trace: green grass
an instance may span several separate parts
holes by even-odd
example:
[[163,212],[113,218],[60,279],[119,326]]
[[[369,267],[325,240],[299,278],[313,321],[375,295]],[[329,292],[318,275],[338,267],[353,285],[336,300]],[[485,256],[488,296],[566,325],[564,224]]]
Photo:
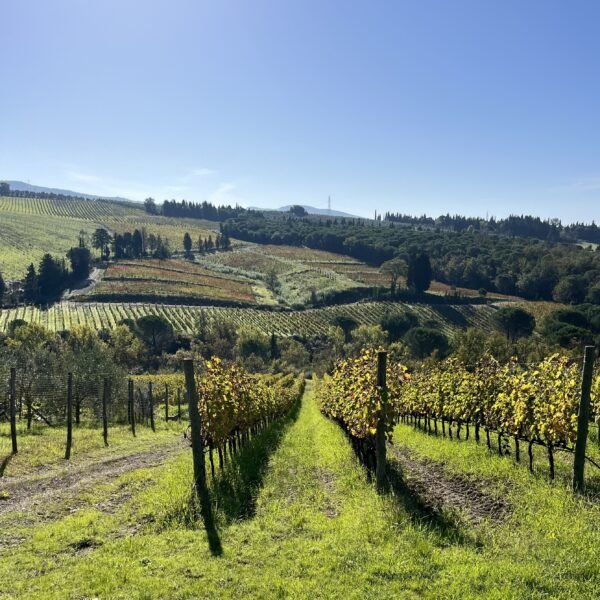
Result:
[[[72,458],[75,462],[82,459],[91,460],[108,454],[121,455],[128,452],[138,452],[146,450],[171,440],[186,428],[186,423],[171,422],[167,424],[157,418],[155,434],[148,426],[138,424],[134,438],[128,425],[109,425],[109,448],[105,448],[102,435],[102,429],[96,424],[84,424],[73,427]],[[18,453],[8,459],[2,473],[6,476],[21,476],[35,471],[39,468],[60,464],[64,458],[66,439],[66,426],[51,427],[34,422],[30,431],[27,431],[25,422],[17,422]],[[0,425],[0,464],[9,456],[12,449],[9,424],[3,421]]]
[[234,597],[373,598],[594,598],[600,584],[598,506],[572,496],[569,490],[528,474],[526,470],[471,444],[433,438],[400,425],[395,434],[417,454],[444,461],[449,469],[490,480],[492,489],[501,480],[513,510],[509,519],[499,525],[468,526],[457,520],[449,526],[418,513],[402,494],[378,497],[340,429],[320,414],[309,389],[298,414],[260,435],[212,484],[216,527],[210,542],[190,503],[191,463],[187,451],[160,468],[136,470],[89,492],[91,507],[110,495],[126,491],[130,498],[114,512],[106,513],[94,508],[82,508],[73,514],[47,523],[33,518],[29,528],[13,521],[0,524],[6,537],[19,536],[23,543],[0,551],[0,597],[39,598],[223,598]]
[[0,271],[6,280],[23,278],[27,267],[31,263],[37,266],[44,253],[48,252],[58,258],[63,258],[70,248],[78,245],[80,231],[84,231],[89,240],[96,227],[104,227],[115,234],[145,228],[148,234],[160,235],[163,240],[168,240],[172,251],[183,251],[183,233],[189,232],[195,244],[199,236],[204,238],[211,234],[214,240],[218,227],[217,223],[192,219],[180,219],[149,215],[145,213],[141,204],[93,200],[48,200],[25,198],[0,197]]

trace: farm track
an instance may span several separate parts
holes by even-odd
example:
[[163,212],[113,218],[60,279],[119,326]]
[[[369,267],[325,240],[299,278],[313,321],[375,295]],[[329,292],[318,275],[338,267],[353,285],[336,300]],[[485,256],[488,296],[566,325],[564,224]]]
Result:
[[[0,477],[0,493],[4,492],[9,496],[0,502],[0,518],[15,513],[33,513],[39,520],[52,521],[69,514],[86,505],[86,500],[81,495],[96,486],[111,482],[118,476],[138,469],[156,467],[185,450],[187,444],[179,435],[176,439],[155,449],[103,457],[85,458],[69,462],[65,461],[39,470],[34,474],[23,477]],[[112,512],[122,503],[124,492],[118,492],[95,506],[104,512]],[[0,548],[4,545],[11,544],[10,540],[0,540]]]
[[477,524],[483,521],[500,522],[510,514],[510,505],[504,500],[493,496],[486,491],[484,482],[473,480],[465,476],[450,473],[442,464],[418,457],[405,446],[391,445],[389,449],[389,461],[399,466],[404,486],[425,511],[438,514],[448,510],[461,516],[470,524]]

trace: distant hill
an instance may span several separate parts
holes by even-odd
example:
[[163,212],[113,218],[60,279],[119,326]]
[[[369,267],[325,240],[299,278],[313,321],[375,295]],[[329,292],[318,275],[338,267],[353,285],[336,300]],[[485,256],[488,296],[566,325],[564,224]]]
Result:
[[46,193],[83,198],[92,200],[105,199],[119,201],[125,201],[130,202],[130,200],[122,197],[107,197],[82,193],[70,190],[33,185],[22,181],[6,180],[1,181],[7,181],[10,186],[11,190],[35,193]]
[[[314,215],[334,217],[361,218],[355,215],[340,211],[317,208],[312,206],[306,205],[300,205],[305,209],[308,214]],[[270,211],[272,210],[282,212],[288,212],[292,206],[292,205],[281,206],[279,209],[268,209],[257,207],[249,207],[250,210],[263,211]]]

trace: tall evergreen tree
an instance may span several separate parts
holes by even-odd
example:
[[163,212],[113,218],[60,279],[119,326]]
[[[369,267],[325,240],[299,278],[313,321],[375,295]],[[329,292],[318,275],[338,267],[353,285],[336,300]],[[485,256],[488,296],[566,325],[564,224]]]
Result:
[[57,299],[61,292],[66,281],[66,270],[61,262],[54,259],[51,255],[47,253],[43,256],[38,269],[38,280],[39,300],[42,302],[49,302]]
[[72,248],[68,251],[67,255],[70,260],[73,280],[77,281],[88,277],[90,270],[91,255],[89,249],[85,247],[80,247],[76,248]]
[[3,304],[4,297],[6,290],[6,285],[3,278],[1,272],[0,274],[0,308]]
[[27,270],[26,276],[24,280],[24,297],[25,301],[30,302],[38,302],[39,292],[38,280],[35,268],[33,264],[30,264]]
[[183,238],[183,245],[185,253],[186,257],[187,256],[191,255],[192,245],[192,240],[190,234],[186,231]]
[[132,253],[133,257],[138,258],[144,255],[144,247],[142,233],[137,229],[133,232],[132,241]]
[[432,278],[432,271],[429,256],[422,252],[411,256],[409,260],[407,278],[407,282],[408,286],[414,288],[418,293],[422,293],[427,290],[430,286]]

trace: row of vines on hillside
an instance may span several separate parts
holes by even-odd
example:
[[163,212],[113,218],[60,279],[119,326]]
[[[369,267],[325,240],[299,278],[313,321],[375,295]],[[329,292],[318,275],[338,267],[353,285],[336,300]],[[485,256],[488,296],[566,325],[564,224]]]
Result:
[[[533,468],[533,444],[547,447],[551,477],[554,477],[554,449],[571,450],[576,440],[581,372],[580,366],[559,355],[554,355],[526,368],[514,362],[503,365],[487,355],[471,370],[454,358],[438,363],[426,363],[410,375],[402,365],[390,364],[387,370],[389,399],[385,417],[389,438],[394,423],[403,420],[437,434],[468,438],[473,428],[476,441],[480,441],[480,430],[485,432],[488,447],[492,446],[489,433],[497,433],[497,449],[500,454],[508,453],[508,440],[513,439],[515,460],[520,461],[520,441],[528,444],[529,466]],[[376,352],[369,348],[357,358],[340,361],[331,377],[325,377],[318,389],[322,412],[341,423],[352,437],[368,447],[372,446],[377,422],[381,408],[379,391],[376,385]],[[596,376],[592,386],[592,414],[600,418],[600,376]]]
[[[233,452],[252,435],[274,420],[289,413],[304,391],[304,376],[296,377],[292,375],[254,375],[235,365],[226,365],[217,356],[201,364],[196,378],[203,443],[210,455],[211,466],[214,474],[213,451],[217,452],[221,467],[228,450]],[[170,398],[171,403],[185,393],[185,384],[183,374],[139,376],[135,378],[140,385],[152,382],[156,391],[161,394],[160,390],[169,390],[162,393],[164,398]]]

